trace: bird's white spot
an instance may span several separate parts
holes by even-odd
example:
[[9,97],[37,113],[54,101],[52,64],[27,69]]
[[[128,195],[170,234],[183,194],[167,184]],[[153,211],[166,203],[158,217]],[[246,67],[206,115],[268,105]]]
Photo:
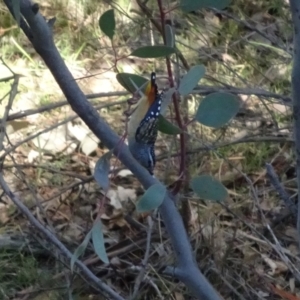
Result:
[[151,111],[151,115],[155,114],[153,113],[155,112]]
[[156,112],[156,116],[160,115],[158,114],[160,113]]
[[159,99],[158,104],[161,104],[161,100],[160,101]]

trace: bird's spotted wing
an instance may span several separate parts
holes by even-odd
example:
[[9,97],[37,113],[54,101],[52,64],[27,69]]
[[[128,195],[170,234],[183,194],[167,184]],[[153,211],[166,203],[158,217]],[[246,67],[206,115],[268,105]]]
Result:
[[145,116],[140,123],[139,127],[137,128],[135,137],[137,142],[145,144],[154,145],[155,142],[157,137],[158,129],[157,130],[158,124],[158,118],[160,114],[161,106],[161,95],[157,93],[155,101],[153,102]]

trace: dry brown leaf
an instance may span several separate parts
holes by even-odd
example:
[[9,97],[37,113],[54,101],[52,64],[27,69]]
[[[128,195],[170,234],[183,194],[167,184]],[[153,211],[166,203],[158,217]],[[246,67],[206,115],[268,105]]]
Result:
[[70,242],[78,241],[81,239],[82,235],[83,232],[81,227],[74,223],[70,223],[65,229],[63,232],[63,235],[64,239],[69,241]]
[[290,293],[285,291],[280,288],[280,289],[277,287],[273,285],[270,285],[273,293],[277,295],[278,295],[284,299],[289,300],[300,300],[300,298]]
[[174,294],[175,299],[178,300],[184,300],[185,299],[182,293],[176,292]]
[[298,242],[298,236],[297,229],[293,227],[287,226],[285,230],[285,235],[294,239],[295,242]]
[[266,264],[268,264],[271,269],[271,271],[267,273],[271,275],[277,275],[288,270],[288,267],[283,262],[279,261],[272,260],[271,258],[267,257],[267,255],[263,254],[262,253],[262,257]]
[[244,242],[240,247],[241,250],[244,256],[243,262],[251,262],[257,257],[259,257],[258,251],[251,247],[253,246],[250,245],[254,244],[251,242]]

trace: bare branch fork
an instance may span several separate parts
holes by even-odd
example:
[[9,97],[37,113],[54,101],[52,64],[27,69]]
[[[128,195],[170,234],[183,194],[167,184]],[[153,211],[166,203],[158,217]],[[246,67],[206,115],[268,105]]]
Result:
[[297,176],[298,198],[298,208],[297,223],[297,227],[299,242],[300,244],[300,191],[299,193],[300,185],[300,0],[290,0],[290,6],[292,17],[293,24],[294,28],[294,55],[293,59],[292,82],[292,89],[293,107],[294,129],[295,146],[296,154],[296,170]]
[[286,192],[284,188],[280,182],[278,177],[275,172],[274,169],[271,164],[266,164],[266,170],[269,177],[271,183],[275,189],[278,193],[280,197],[284,202],[286,207],[289,208],[290,212],[295,216],[293,217],[297,217],[297,208],[293,202],[290,198],[290,195]]
[[[114,153],[126,167],[130,169],[146,189],[152,185],[160,182],[155,179],[133,158],[126,145],[122,145],[122,152],[117,147],[119,138],[99,115],[83,94],[70,72],[67,68],[56,47],[53,40],[51,26],[52,22],[47,23],[43,16],[38,11],[38,6],[32,3],[28,0],[20,0],[20,9],[21,15],[20,26],[23,31],[31,42],[34,48],[44,61],[56,80],[72,108],[87,125],[91,130],[109,149],[113,149]],[[181,217],[176,208],[171,194],[167,193],[163,203],[160,208],[160,212],[174,248],[175,253],[177,260],[177,267],[173,268],[173,274],[188,287],[193,294],[199,299],[212,300],[220,299],[218,294],[199,270],[194,258],[189,240],[183,225]],[[49,231],[37,220],[33,217],[31,213],[11,191],[3,179],[0,175],[0,184],[7,194],[14,202],[35,227],[36,227],[55,245],[59,248],[64,255],[70,259],[72,255],[66,247]],[[83,263],[77,260],[76,264],[81,270],[84,275],[90,279],[93,284],[106,293],[113,299],[124,299],[113,290],[94,275],[90,271]],[[4,0],[12,15],[14,15],[13,11],[12,0]]]

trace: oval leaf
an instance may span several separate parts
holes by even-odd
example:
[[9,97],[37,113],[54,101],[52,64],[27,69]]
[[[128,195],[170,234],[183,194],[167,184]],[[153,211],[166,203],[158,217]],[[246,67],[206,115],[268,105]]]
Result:
[[107,191],[109,187],[109,179],[110,163],[110,159],[112,155],[112,152],[110,151],[106,153],[97,161],[94,172],[94,177],[97,183],[102,187],[104,191]]
[[166,45],[170,47],[174,47],[175,43],[174,35],[172,27],[168,24],[166,24],[165,27],[166,44]]
[[184,75],[180,82],[178,90],[179,93],[184,96],[189,94],[189,93],[193,91],[193,90],[196,86],[201,78],[204,76],[205,72],[205,67],[202,65],[198,65],[191,68],[186,75]]
[[160,184],[155,184],[150,187],[150,189],[149,187],[145,193],[139,200],[136,207],[138,212],[142,213],[143,212],[147,212],[155,209],[159,207],[162,203],[164,199],[166,192],[166,187]]
[[106,251],[104,243],[104,238],[102,230],[102,224],[100,220],[97,220],[94,224],[92,230],[92,239],[95,251],[98,256],[104,263],[108,264],[109,262]]
[[133,51],[130,55],[142,58],[153,58],[164,57],[172,54],[175,53],[175,49],[171,47],[163,45],[157,45],[155,46],[147,46],[139,48]]
[[168,107],[172,100],[172,97],[176,89],[173,87],[174,88],[170,88],[168,91],[163,93],[162,96],[161,113],[161,115],[165,115],[166,112]]
[[102,14],[99,20],[99,24],[100,28],[103,32],[106,35],[112,40],[113,37],[115,32],[115,20],[114,11],[115,10],[111,9]]
[[212,93],[204,98],[200,104],[197,111],[195,118],[198,122],[206,126],[217,128],[221,127],[227,123],[238,113],[240,104],[238,98],[232,94],[226,93]]
[[90,242],[91,234],[91,230],[86,236],[83,241],[78,247],[75,251],[73,255],[72,256],[70,266],[72,273],[73,271],[74,265],[76,260],[84,253],[87,247],[89,240]]
[[231,1],[229,0],[181,0],[180,2],[180,6],[184,12],[189,12],[197,10],[204,8],[209,7],[215,8],[220,10],[225,8],[228,7]]
[[193,190],[199,197],[203,199],[208,200],[219,202],[224,201],[227,197],[228,194],[226,189],[221,182],[220,182],[213,177],[208,175],[202,175],[197,177],[196,177],[191,180],[191,186]]
[[164,117],[161,115],[159,116],[158,125],[158,130],[163,133],[165,134],[172,135],[176,135],[181,133],[181,130],[177,126],[173,124]]
[[137,90],[136,89],[132,83],[131,80],[139,87],[143,86],[143,85],[150,80],[146,79],[145,78],[138,75],[127,73],[118,73],[116,77],[117,81],[128,91],[131,93],[133,93]]

